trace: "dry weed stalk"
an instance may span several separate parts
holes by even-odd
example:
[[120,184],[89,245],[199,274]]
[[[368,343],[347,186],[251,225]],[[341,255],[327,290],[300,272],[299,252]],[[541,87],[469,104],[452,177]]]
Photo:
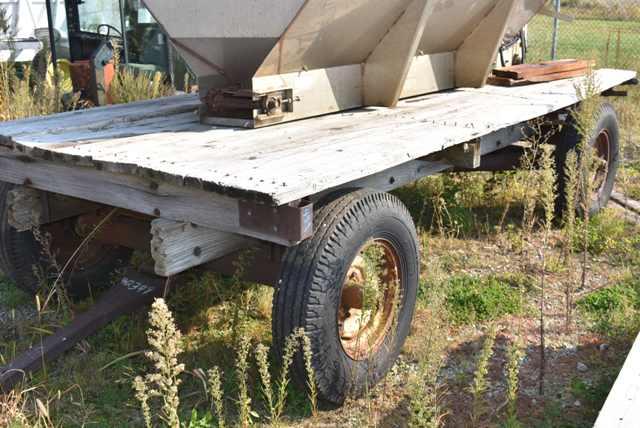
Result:
[[[578,161],[578,157],[576,151],[572,150],[567,156],[565,167],[565,172],[567,183],[565,190],[566,204],[563,221],[564,251],[565,264],[567,263],[571,252],[576,231],[576,216],[579,180]],[[568,280],[565,284],[565,329],[568,333],[571,329],[573,309],[573,302],[574,286],[572,281]]]
[[[34,80],[30,66],[24,68],[22,78],[18,77],[14,64],[3,61],[0,65],[0,122],[56,113],[62,110],[62,106],[57,83],[58,79],[46,78],[42,80]],[[44,65],[45,70],[49,70],[49,63]]]
[[474,380],[471,386],[470,391],[473,397],[471,416],[471,422],[472,426],[479,426],[481,420],[486,413],[484,395],[487,390],[489,385],[488,381],[489,365],[493,352],[497,331],[495,325],[491,325],[486,334],[482,349],[478,358],[476,369],[474,375]]
[[507,415],[506,426],[510,428],[516,428],[521,426],[518,420],[517,405],[519,386],[519,381],[520,363],[524,355],[523,351],[518,340],[518,338],[510,343],[507,355],[507,365],[506,369],[507,381]]
[[239,391],[238,396],[239,416],[239,425],[243,427],[247,427],[251,425],[252,419],[251,398],[249,394],[248,381],[248,376],[249,364],[248,357],[251,345],[250,338],[246,335],[242,335],[239,340],[237,347],[236,370]]
[[421,348],[416,371],[410,374],[408,381],[409,403],[411,412],[408,421],[409,427],[422,428],[436,428],[442,426],[445,415],[441,402],[443,391],[438,379],[438,374],[443,364],[444,358],[448,344],[447,337],[447,331],[449,324],[444,301],[446,297],[440,292],[433,292],[430,296],[427,310],[431,325],[426,338]]
[[[544,309],[546,297],[545,293],[547,262],[547,250],[553,224],[557,187],[556,183],[557,177],[553,152],[553,147],[548,144],[551,137],[558,130],[543,121],[539,120],[530,124],[532,133],[528,140],[530,148],[523,159],[523,167],[528,173],[523,176],[523,187],[527,193],[525,196],[522,225],[524,238],[529,244],[533,244],[533,236],[534,228],[538,222],[536,211],[539,202],[545,212],[540,223],[543,233],[542,243],[537,249],[537,257],[541,261],[540,286],[539,330],[540,334],[540,354],[541,358],[540,369],[540,389],[541,395],[543,389],[545,358],[545,316]],[[525,251],[525,265],[531,265],[529,251]]]
[[256,348],[256,359],[261,381],[261,392],[267,404],[272,425],[278,421],[274,421],[275,413],[275,403],[273,395],[271,375],[268,356],[269,350],[265,345],[259,344]]
[[[56,298],[58,309],[64,312],[69,312],[69,308],[72,306],[62,279],[62,269],[57,260],[57,255],[52,245],[52,236],[48,233],[44,233],[36,226],[32,231],[35,241],[39,244],[41,254],[47,262],[47,267],[41,266],[33,266],[33,272],[39,283],[42,288],[49,291],[48,292],[44,302],[40,307],[39,311],[45,311],[52,298]],[[50,285],[51,275],[55,275],[57,279]]]
[[139,376],[135,378],[133,385],[136,392],[136,397],[140,402],[147,427],[152,426],[152,418],[150,400],[157,398],[161,400],[160,418],[171,428],[179,428],[180,424],[178,411],[180,403],[178,393],[181,382],[179,375],[184,372],[185,366],[178,362],[178,357],[183,351],[182,337],[180,331],[176,328],[174,318],[163,299],[156,299],[149,315],[150,328],[146,333],[151,350],[145,353],[146,357],[153,363],[154,372],[147,374],[143,377]]
[[303,355],[305,363],[305,367],[307,375],[307,382],[308,394],[311,406],[312,414],[315,418],[318,414],[318,395],[315,372],[312,363],[313,355],[310,337],[306,335],[303,329],[300,329],[299,332],[302,342]]
[[208,385],[214,412],[217,419],[219,428],[225,428],[226,424],[225,421],[226,419],[224,405],[224,395],[222,387],[222,373],[218,367],[214,367],[207,372],[208,378]]
[[540,372],[540,395],[544,394],[544,381],[546,361],[545,346],[545,314],[546,292],[546,276],[548,257],[547,251],[552,230],[555,213],[555,205],[557,190],[557,175],[555,171],[553,153],[553,148],[548,145],[543,145],[540,162],[541,188],[541,200],[544,211],[543,228],[543,241],[540,250],[541,267],[540,282]]
[[578,96],[583,100],[578,107],[572,113],[575,123],[575,127],[580,137],[580,141],[577,148],[578,156],[578,169],[579,175],[578,198],[580,211],[583,216],[582,227],[582,238],[583,242],[581,284],[581,290],[586,287],[588,271],[588,238],[592,197],[595,189],[592,180],[595,170],[595,160],[594,149],[591,145],[591,140],[595,134],[600,107],[598,83],[592,72],[583,85],[576,84],[575,89]]
[[122,104],[145,100],[158,98],[170,95],[174,92],[172,87],[165,83],[165,75],[160,72],[153,73],[135,70],[121,64],[120,51],[117,45],[114,48],[114,65],[116,72],[109,90],[109,95],[112,103],[117,104]]
[[277,383],[277,393],[276,397],[274,419],[279,420],[284,411],[286,403],[289,381],[290,381],[289,376],[290,368],[293,362],[293,359],[298,347],[298,336],[299,332],[294,332],[286,338],[282,358],[282,365],[279,379]]
[[25,412],[26,401],[25,401],[23,392],[14,390],[4,394],[0,394],[0,426],[7,427],[24,427],[28,426],[29,422],[28,418]]

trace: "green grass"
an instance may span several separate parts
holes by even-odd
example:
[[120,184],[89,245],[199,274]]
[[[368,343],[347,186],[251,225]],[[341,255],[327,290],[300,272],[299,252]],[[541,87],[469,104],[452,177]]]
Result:
[[622,172],[621,170],[621,175],[624,181],[623,190],[624,194],[628,197],[634,200],[640,200],[640,165],[637,163],[626,166]]
[[15,287],[11,280],[3,276],[0,271],[0,305],[8,309],[16,309],[30,302],[31,299],[28,294]]
[[507,315],[515,315],[523,312],[523,305],[520,292],[528,289],[530,285],[524,277],[503,277],[491,276],[482,278],[471,276],[456,276],[449,279],[445,287],[446,291],[445,304],[451,320],[458,324],[465,324],[495,320]]
[[635,337],[640,327],[640,283],[636,277],[630,277],[613,286],[604,288],[586,296],[577,302],[577,306],[582,313],[592,324],[594,331],[612,338],[624,340]]
[[[598,66],[614,66],[621,67],[636,63],[640,53],[640,15],[636,21],[617,21],[598,19],[577,19],[572,22],[560,22],[558,58],[579,58],[594,59],[598,61]],[[529,29],[529,62],[548,60],[551,54],[553,18],[538,16],[531,22]],[[618,30],[620,34],[620,55],[617,54],[617,42]]]
[[595,217],[590,219],[587,227],[586,240],[584,238],[584,230],[583,226],[584,222],[579,220],[576,226],[576,231],[573,240],[574,251],[583,251],[586,243],[586,249],[592,254],[597,255],[601,255],[606,253],[610,256],[622,255],[629,254],[631,251],[640,247],[640,236],[633,234],[629,234],[629,226],[625,219],[620,216],[615,216],[609,208]]
[[595,420],[599,412],[606,400],[618,374],[618,370],[614,369],[602,370],[595,379],[588,382],[579,378],[574,378],[571,383],[570,388],[572,395],[580,401],[586,412],[583,417],[590,421]]

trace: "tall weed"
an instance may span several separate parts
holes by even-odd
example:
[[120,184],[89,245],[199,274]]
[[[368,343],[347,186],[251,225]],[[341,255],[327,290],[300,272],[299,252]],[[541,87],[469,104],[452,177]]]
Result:
[[121,63],[120,52],[118,46],[114,46],[114,65],[116,72],[113,80],[109,89],[109,98],[113,104],[122,104],[145,100],[154,99],[170,95],[174,92],[172,86],[166,83],[164,74],[160,72],[153,73],[146,71],[137,70]]
[[495,325],[491,325],[486,334],[482,349],[478,357],[473,382],[470,388],[472,396],[472,407],[470,419],[472,426],[479,426],[482,419],[486,416],[487,412],[486,402],[484,396],[489,386],[489,377],[488,379],[490,361],[493,354],[493,349],[495,342],[497,331]]
[[147,427],[153,426],[152,400],[157,399],[160,403],[159,418],[171,428],[180,428],[179,409],[180,401],[179,396],[180,376],[185,370],[184,364],[179,363],[178,357],[183,351],[182,337],[180,331],[176,328],[173,316],[163,299],[156,299],[149,315],[150,328],[146,333],[151,350],[145,353],[146,357],[153,364],[153,371],[145,375],[136,377],[133,384],[136,393],[136,397],[140,403]]

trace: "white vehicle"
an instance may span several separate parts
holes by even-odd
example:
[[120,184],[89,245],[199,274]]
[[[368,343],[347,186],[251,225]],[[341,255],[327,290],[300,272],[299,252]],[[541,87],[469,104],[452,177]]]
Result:
[[[0,9],[4,9],[4,14],[7,21],[7,31],[0,30],[0,62],[31,62],[48,40],[48,24],[45,0],[0,0]],[[51,0],[52,11],[56,37],[56,44],[60,53],[64,56],[64,47],[68,46],[66,24],[65,5],[63,0]]]

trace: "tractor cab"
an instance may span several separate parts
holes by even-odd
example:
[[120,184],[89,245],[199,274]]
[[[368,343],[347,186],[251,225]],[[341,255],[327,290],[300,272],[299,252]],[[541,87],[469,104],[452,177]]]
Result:
[[[158,71],[171,75],[170,53],[166,37],[149,12],[139,0],[65,0],[66,28],[71,77],[75,92],[80,92],[83,99],[87,100],[96,105],[109,104],[108,91],[115,74],[115,56],[119,58],[119,63],[123,66],[152,74]],[[55,43],[51,54],[56,59]]]

